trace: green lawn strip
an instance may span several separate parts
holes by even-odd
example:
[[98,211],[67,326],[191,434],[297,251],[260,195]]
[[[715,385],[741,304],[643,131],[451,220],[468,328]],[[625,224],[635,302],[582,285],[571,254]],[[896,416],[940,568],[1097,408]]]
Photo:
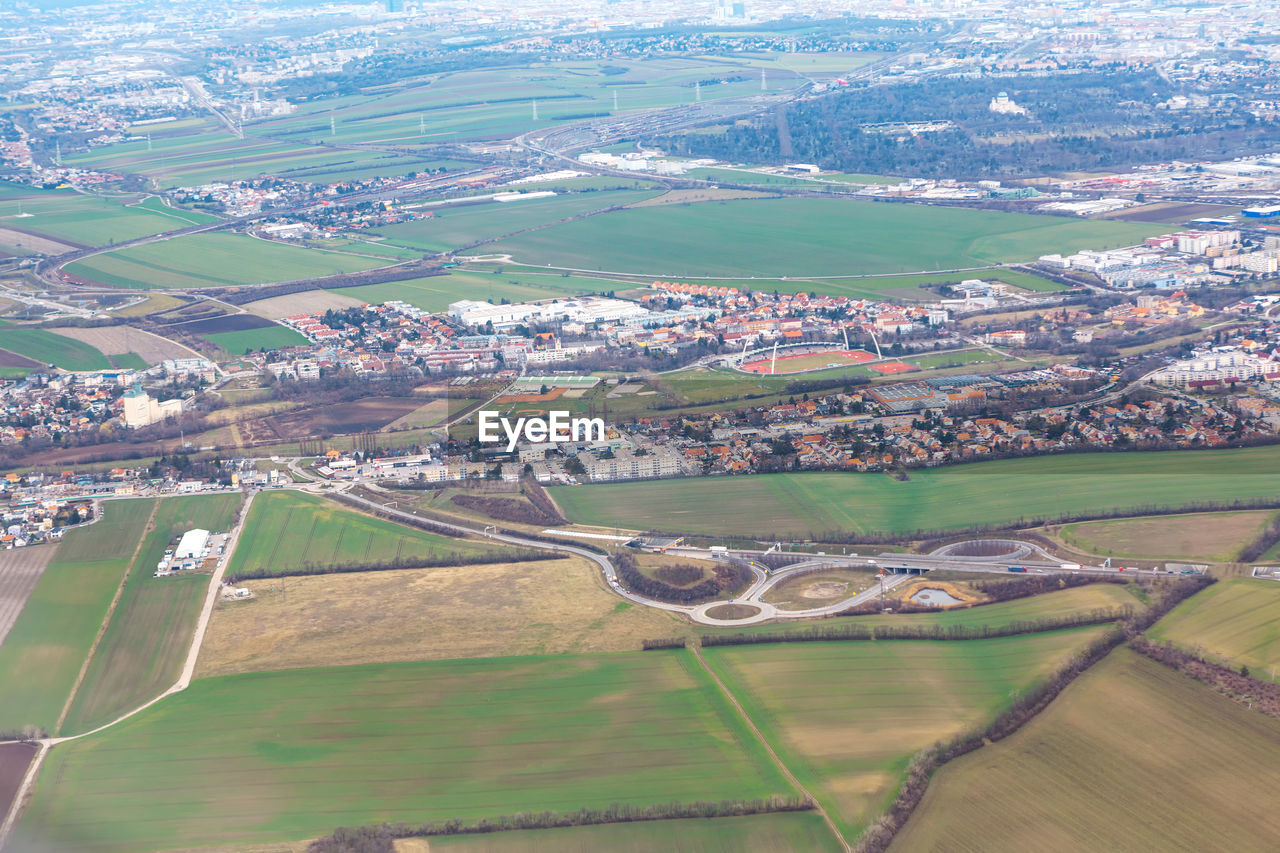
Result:
[[95,653],[60,734],[75,734],[100,726],[163,692],[177,680],[188,650],[202,602],[210,580],[208,574],[181,574],[163,578],[154,578],[154,568],[174,537],[198,526],[215,532],[228,530],[242,498],[238,493],[168,498],[160,503],[153,530],[148,534],[120,600]]
[[784,538],[791,534],[815,537],[852,531],[894,534],[961,528],[989,524],[1019,524],[1071,514],[1100,516],[1115,511],[1150,507],[1177,508],[1213,501],[1275,500],[1274,477],[1280,473],[1280,446],[1242,449],[1057,455],[914,470],[905,483],[880,474],[813,472],[745,476],[728,479],[713,477],[631,483],[552,487],[549,491],[572,521],[587,524],[722,535],[749,535]]
[[230,847],[314,837],[338,827],[390,821],[472,820],[523,811],[573,811],[579,808],[763,797],[788,793],[772,765],[744,752],[723,708],[703,681],[695,681],[681,652],[466,660],[298,670],[206,679],[100,734],[59,746],[50,755],[18,833],[57,849],[140,851],[215,844]]
[[153,500],[107,501],[102,519],[88,526],[67,533],[0,649],[0,731],[12,732],[30,723],[52,731],[90,650],[152,510]]
[[304,336],[292,329],[275,324],[264,327],[239,331],[204,334],[204,338],[236,356],[261,349],[269,350],[306,344],[307,340]]

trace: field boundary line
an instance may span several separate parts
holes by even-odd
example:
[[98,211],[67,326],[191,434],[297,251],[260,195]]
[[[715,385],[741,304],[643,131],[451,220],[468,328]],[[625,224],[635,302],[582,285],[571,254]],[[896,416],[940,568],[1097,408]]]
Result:
[[739,714],[757,740],[763,747],[787,780],[810,801],[826,823],[843,850],[849,853],[852,848],[823,806],[798,779],[782,760],[752,720],[738,700],[706,662],[696,644],[689,647],[699,664]]
[[153,507],[136,545],[135,549],[97,633],[59,717],[51,733],[52,736],[58,736],[68,716],[78,692],[81,687],[102,640],[113,618],[126,585],[133,572],[142,549],[150,533],[152,532],[160,504],[160,499],[153,499]]
[[36,754],[32,759],[11,803],[8,811],[0,825],[0,852],[5,849],[9,836],[16,826],[18,818],[25,809],[26,802],[31,798],[35,782],[38,777],[39,770],[50,749],[48,745],[40,743]]

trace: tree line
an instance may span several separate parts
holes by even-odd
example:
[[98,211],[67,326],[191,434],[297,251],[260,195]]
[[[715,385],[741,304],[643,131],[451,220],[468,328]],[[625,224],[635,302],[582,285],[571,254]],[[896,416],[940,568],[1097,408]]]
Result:
[[743,565],[736,563],[716,563],[713,576],[691,586],[675,586],[644,574],[639,568],[638,562],[633,554],[623,551],[615,554],[613,560],[617,573],[627,588],[641,595],[661,601],[677,603],[690,603],[711,600],[749,581],[751,572]]
[[1280,718],[1280,685],[1251,676],[1248,666],[1242,666],[1237,670],[1215,663],[1166,643],[1153,642],[1144,636],[1135,636],[1130,639],[1130,646],[1140,653],[1212,688],[1234,700],[1272,717]]
[[349,573],[358,573],[409,569],[503,563],[529,562],[558,559],[558,555],[543,551],[521,550],[510,552],[497,552],[485,554],[461,554],[453,551],[446,555],[426,558],[399,557],[387,560],[358,563],[328,564],[318,564],[307,562],[284,571],[274,571],[268,568],[244,570],[228,575],[225,582],[233,584],[248,580]]
[[794,632],[744,633],[702,636],[702,647],[799,642],[910,640],[949,641],[979,640],[1055,631],[1120,621],[1133,617],[1133,608],[1127,605],[1115,608],[1103,608],[1062,616],[1048,616],[1037,619],[1013,621],[1004,625],[889,625],[867,626],[852,624],[821,626]]
[[774,796],[760,799],[738,799],[684,803],[674,802],[644,806],[617,804],[597,809],[583,808],[573,812],[533,812],[482,819],[469,823],[457,819],[419,824],[399,823],[337,829],[329,836],[315,840],[307,847],[308,853],[393,853],[395,839],[484,833],[517,830],[556,828],[675,819],[704,819],[811,810],[815,806],[809,798]]

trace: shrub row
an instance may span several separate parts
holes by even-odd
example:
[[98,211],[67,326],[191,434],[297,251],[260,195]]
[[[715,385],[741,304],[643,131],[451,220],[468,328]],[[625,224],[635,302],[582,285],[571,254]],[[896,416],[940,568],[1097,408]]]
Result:
[[414,568],[426,568],[501,563],[526,562],[559,559],[554,553],[539,551],[526,550],[507,553],[479,554],[460,554],[453,552],[445,556],[429,558],[400,558],[376,562],[320,565],[307,563],[284,571],[273,571],[269,569],[255,569],[233,573],[227,576],[226,582],[233,584],[243,581],[269,578],[383,571]]
[[1280,541],[1280,516],[1271,522],[1254,540],[1241,548],[1236,558],[1238,562],[1251,563],[1258,559]]
[[1248,705],[1270,716],[1280,718],[1280,684],[1261,680],[1250,675],[1246,666],[1236,670],[1206,660],[1167,643],[1154,642],[1143,636],[1132,636],[1129,641],[1132,648],[1144,655],[1215,689],[1238,702]]
[[617,804],[601,809],[584,808],[575,812],[561,813],[554,812],[524,813],[467,823],[457,819],[415,825],[403,823],[337,829],[332,835],[313,841],[308,847],[308,853],[385,853],[394,849],[393,840],[403,838],[485,833],[502,831],[568,827],[661,820],[732,817],[768,813],[805,811],[813,809],[813,802],[806,797],[774,797],[752,800],[738,799],[715,802],[671,803],[643,806]]
[[642,650],[656,650],[686,648],[686,637],[670,637],[666,638],[646,639],[642,641]]
[[703,636],[700,643],[703,647],[771,643],[843,641],[903,640],[960,641],[986,639],[1053,631],[1114,622],[1133,617],[1133,608],[1125,606],[1120,608],[1097,609],[1077,614],[1011,622],[1004,625],[951,626],[933,625],[889,625],[869,626],[850,624],[819,626],[798,632],[745,633]]

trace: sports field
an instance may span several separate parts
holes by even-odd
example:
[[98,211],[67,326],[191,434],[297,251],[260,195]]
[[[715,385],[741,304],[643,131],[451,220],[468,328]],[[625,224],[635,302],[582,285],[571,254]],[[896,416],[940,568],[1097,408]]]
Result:
[[891,848],[896,853],[937,849],[1022,853],[1103,849],[1125,853],[1160,850],[1271,850],[1280,847],[1280,814],[1272,807],[1270,780],[1280,762],[1280,721],[1253,711],[1170,669],[1121,647],[1075,682],[1044,711],[1011,737],[951,762],[934,775],[923,801]]
[[1275,510],[1214,513],[1200,513],[1072,524],[1064,526],[1060,532],[1061,539],[1074,547],[1096,554],[1119,557],[1224,562],[1231,561],[1243,546],[1253,541],[1276,514]]
[[153,500],[109,501],[102,519],[86,527],[67,533],[0,649],[0,683],[4,688],[0,705],[0,731],[12,732],[30,723],[52,731],[96,637],[155,504]]
[[168,498],[161,500],[156,516],[101,641],[96,650],[60,733],[66,735],[93,729],[157,696],[177,680],[188,651],[197,617],[211,578],[206,574],[180,574],[163,578],[153,577],[154,569],[174,537],[198,526],[214,531],[229,530],[242,498],[239,493]]
[[825,351],[790,355],[779,355],[776,361],[770,357],[742,364],[741,368],[744,372],[761,374],[779,374],[796,373],[828,368],[858,365],[874,359],[872,354],[859,350],[823,350]]
[[[778,853],[782,851],[811,851],[815,853],[836,853],[841,849],[819,814],[810,812],[760,815],[730,818],[662,821],[555,829],[499,832],[482,835],[440,836],[428,839],[429,849],[454,853],[536,853],[554,850],[560,853],[654,853],[658,851],[696,851],[700,853]],[[405,853],[416,853],[413,847],[406,847]]]
[[170,849],[174,843],[242,848],[247,844],[315,837],[339,826],[403,820],[475,819],[524,811],[569,811],[618,803],[643,804],[791,794],[790,788],[688,651],[468,660],[300,670],[202,679],[143,713],[98,735],[59,746],[50,754],[19,832],[55,849],[97,851]]
[[501,241],[486,248],[507,253],[524,263],[661,276],[821,276],[961,269],[1005,262],[1031,260],[1045,253],[1131,245],[1161,230],[1156,225],[1068,220],[1054,217],[831,199],[783,199],[732,201],[668,207],[629,209],[543,229]]
[[289,281],[364,270],[387,265],[388,261],[277,243],[240,234],[217,232],[179,237],[94,256],[66,266],[67,273],[93,281],[125,288],[193,288]]
[[431,217],[410,222],[381,227],[374,232],[386,238],[387,243],[427,252],[446,251],[481,241],[615,206],[635,203],[657,196],[657,190],[643,191],[593,191],[502,203],[494,202],[438,207],[433,209]]
[[273,324],[265,327],[239,331],[205,334],[205,339],[235,355],[239,355],[262,349],[276,349],[307,344],[307,339],[295,330],[282,326]]
[[509,553],[505,549],[485,543],[450,538],[352,511],[319,497],[294,491],[263,492],[255,501],[228,569],[229,574],[244,572],[265,572],[272,575],[283,575],[309,568],[413,561],[417,559],[436,561],[458,556]]
[[911,471],[906,483],[881,474],[811,472],[722,478],[705,477],[663,481],[552,487],[550,493],[570,519],[577,523],[723,535],[769,536],[791,534],[819,537],[826,532],[895,533],[959,528],[988,524],[1014,524],[1069,514],[1102,514],[1119,509],[1152,506],[1182,506],[1192,502],[1275,499],[1275,476],[1280,473],[1280,446],[1228,450],[1048,456]]
[[107,370],[112,366],[107,357],[101,352],[89,344],[59,335],[45,329],[22,327],[0,320],[0,349],[5,349],[45,364],[53,364],[66,370]]
[[254,591],[253,600],[219,602],[203,645],[197,671],[199,676],[315,666],[538,654],[589,653],[638,650],[644,639],[691,634],[690,625],[674,614],[626,602],[604,588],[598,567],[581,557],[562,559],[325,575],[249,581],[238,584]]
[[1235,578],[1221,581],[1177,606],[1148,633],[1155,640],[1166,641],[1229,666],[1247,665],[1255,677],[1274,680],[1280,667],[1280,583],[1250,578]]
[[805,643],[709,648],[703,654],[786,764],[823,805],[850,841],[887,807],[903,777],[908,760],[919,750],[990,720],[1018,692],[1029,688],[1060,666],[1071,653],[1101,633],[1096,628],[988,640],[934,643],[909,641]]

